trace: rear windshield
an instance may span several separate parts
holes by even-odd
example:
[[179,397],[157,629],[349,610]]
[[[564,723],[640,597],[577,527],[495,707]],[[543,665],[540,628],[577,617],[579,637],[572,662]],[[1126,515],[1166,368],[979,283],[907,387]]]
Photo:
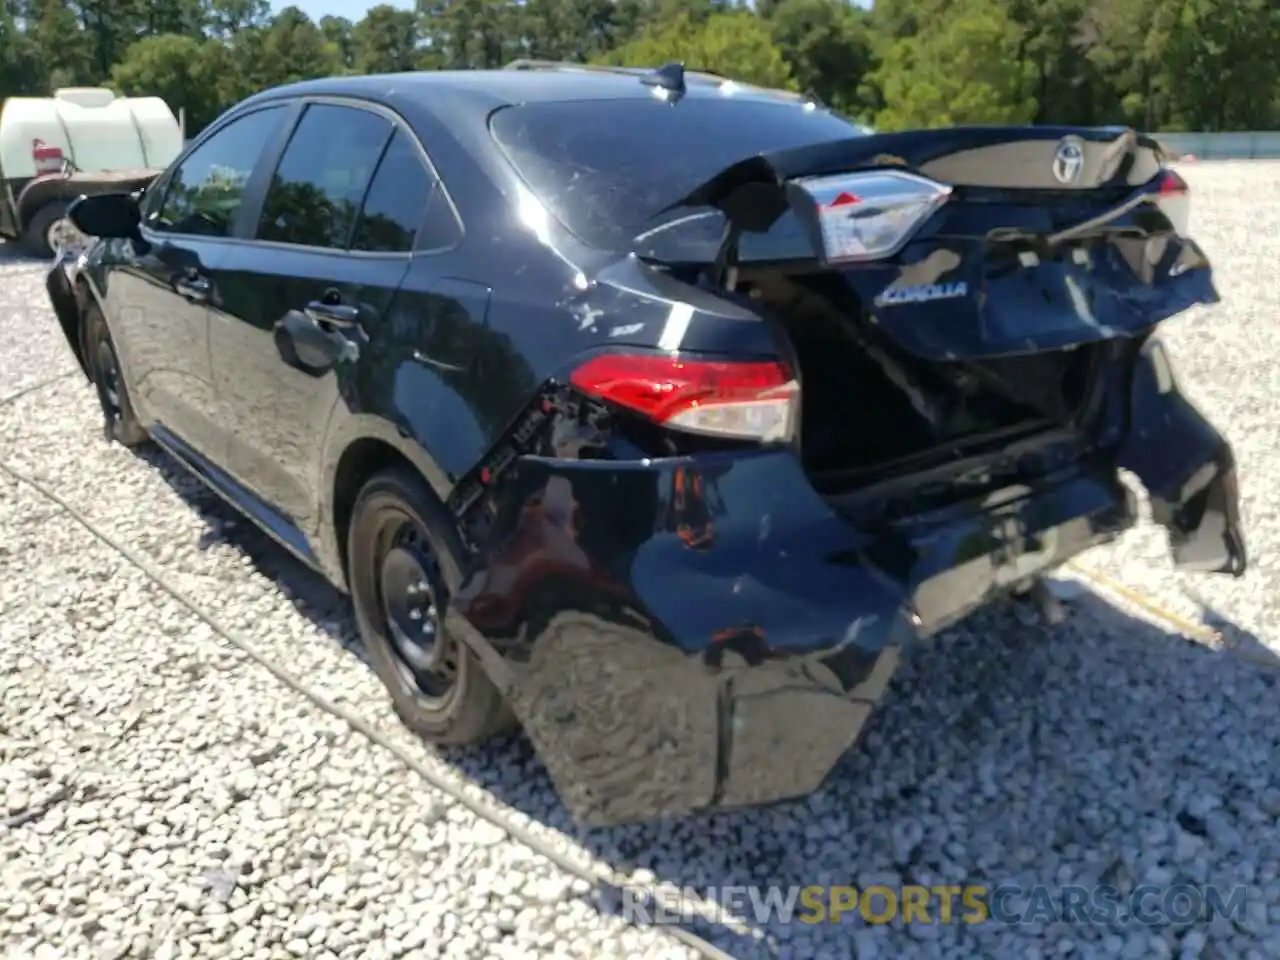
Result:
[[[713,257],[720,238],[720,216],[715,212],[686,210],[669,214],[665,219],[679,218],[679,223],[665,224],[656,215],[728,166],[753,155],[864,135],[866,130],[826,110],[757,99],[688,98],[675,104],[640,98],[524,104],[499,109],[491,118],[491,133],[515,169],[553,216],[588,245],[684,260],[701,260]],[[793,232],[778,223],[788,237]]]

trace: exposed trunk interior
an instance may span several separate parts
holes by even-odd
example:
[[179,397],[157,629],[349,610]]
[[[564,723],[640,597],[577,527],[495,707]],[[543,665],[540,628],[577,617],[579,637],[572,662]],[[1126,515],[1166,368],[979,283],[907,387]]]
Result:
[[866,320],[863,307],[838,275],[821,271],[784,273],[781,269],[741,269],[735,292],[766,304],[771,315],[782,324],[797,353],[803,383],[801,445],[807,471],[821,493],[841,493],[1002,448],[1011,442],[1067,425],[1081,409],[1089,395],[1098,347],[1090,346],[992,360],[939,363],[921,361],[904,352]]

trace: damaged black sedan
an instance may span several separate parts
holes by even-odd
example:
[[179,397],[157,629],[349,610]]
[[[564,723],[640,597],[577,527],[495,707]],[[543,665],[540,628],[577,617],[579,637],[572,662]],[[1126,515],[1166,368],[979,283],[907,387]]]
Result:
[[575,817],[602,824],[772,801],[813,791],[859,733],[905,646],[952,623],[998,595],[1031,590],[1050,569],[1133,525],[1136,507],[1122,470],[1144,483],[1179,567],[1240,576],[1246,565],[1231,447],[1184,397],[1154,331],[1163,320],[1217,298],[1206,256],[1187,235],[1188,189],[1151,140],[1126,129],[970,128],[873,135],[813,103],[673,67],[631,71],[540,65],[536,69],[338,78],[268,90],[224,114],[142,193],[81,199],[71,217],[98,241],[75,265],[56,264],[47,284],[62,327],[102,405],[107,436],[129,446],[153,440],[280,543],[351,596],[363,641],[404,722],[436,743],[472,743],[522,725]]

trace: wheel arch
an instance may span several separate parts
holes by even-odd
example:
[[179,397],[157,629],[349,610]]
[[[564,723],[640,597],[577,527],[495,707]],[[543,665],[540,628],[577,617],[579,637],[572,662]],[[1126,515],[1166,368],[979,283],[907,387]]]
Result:
[[411,470],[423,479],[443,512],[447,511],[446,502],[452,483],[425,450],[389,421],[372,415],[345,416],[340,427],[331,429],[326,443],[321,485],[322,500],[320,514],[319,555],[331,579],[344,592],[350,591],[347,579],[347,535],[354,505],[361,488],[376,473],[398,466]]
[[86,378],[92,379],[85,352],[84,337],[84,310],[89,293],[87,282],[82,276],[72,281],[63,269],[54,268],[46,279],[46,288],[53,309],[68,345]]
[[60,177],[36,178],[29,182],[18,195],[15,201],[16,218],[19,232],[25,231],[36,213],[50,202],[59,201],[69,204],[79,197],[81,191],[69,186],[71,182]]

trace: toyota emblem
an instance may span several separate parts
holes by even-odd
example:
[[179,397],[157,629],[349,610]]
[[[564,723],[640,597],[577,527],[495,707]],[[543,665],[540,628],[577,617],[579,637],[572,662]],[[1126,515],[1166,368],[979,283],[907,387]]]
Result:
[[1084,142],[1080,137],[1072,135],[1065,138],[1058,145],[1054,155],[1052,167],[1054,177],[1061,183],[1065,185],[1072,185],[1078,182],[1083,171],[1085,150]]

